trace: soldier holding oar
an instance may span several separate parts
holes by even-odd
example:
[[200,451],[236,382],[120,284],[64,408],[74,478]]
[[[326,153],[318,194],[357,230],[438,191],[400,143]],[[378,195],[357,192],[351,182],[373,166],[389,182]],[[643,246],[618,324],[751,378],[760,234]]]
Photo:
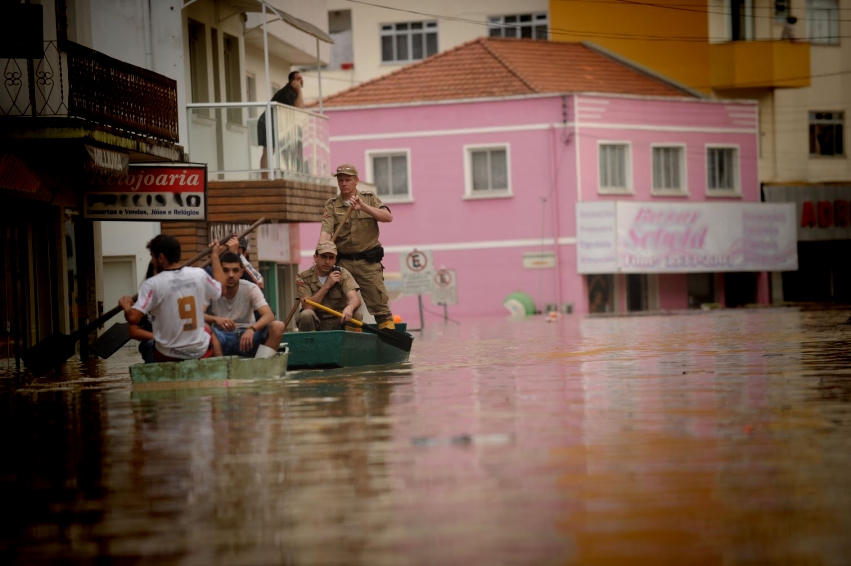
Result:
[[[369,312],[374,316],[379,328],[386,329],[395,328],[384,281],[382,260],[384,251],[379,240],[379,222],[388,223],[393,221],[393,214],[376,195],[370,192],[361,192],[357,190],[358,171],[351,163],[338,166],[335,174],[340,192],[337,197],[327,202],[323,216],[319,242],[333,241],[337,246],[337,264],[346,269],[353,275],[360,288],[361,294]],[[334,240],[332,235],[338,232],[339,236]]]

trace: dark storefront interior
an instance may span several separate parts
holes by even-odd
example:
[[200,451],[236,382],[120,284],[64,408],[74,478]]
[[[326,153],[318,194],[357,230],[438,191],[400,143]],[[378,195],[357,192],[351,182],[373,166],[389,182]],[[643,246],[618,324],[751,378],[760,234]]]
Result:
[[824,302],[851,303],[851,244],[851,240],[834,240],[832,241],[798,242],[798,255],[799,271],[782,273],[783,290],[783,300],[790,302]]

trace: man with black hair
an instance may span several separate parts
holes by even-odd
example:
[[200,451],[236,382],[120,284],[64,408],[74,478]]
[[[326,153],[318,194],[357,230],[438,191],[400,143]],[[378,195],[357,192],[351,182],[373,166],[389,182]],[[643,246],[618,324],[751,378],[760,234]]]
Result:
[[223,248],[216,239],[213,245],[213,279],[202,268],[180,267],[181,245],[173,235],[159,234],[147,244],[157,274],[142,283],[136,302],[128,295],[118,300],[130,325],[138,324],[146,315],[150,316],[155,344],[154,359],[158,362],[205,358],[213,355],[213,340],[211,330],[203,322],[203,311],[206,301],[220,297],[226,280],[219,258]]
[[[304,108],[305,104],[303,98],[303,77],[299,71],[291,71],[288,76],[288,83],[274,94],[271,101],[299,108]],[[264,111],[258,119],[257,126],[258,145],[262,146],[262,153],[260,163],[260,169],[266,169],[268,165],[266,129],[266,117]]]
[[[243,266],[239,255],[228,251],[220,257],[221,268],[226,278],[223,294],[211,302],[204,317],[205,321],[213,326],[213,330],[221,349],[220,355],[238,355],[244,357],[268,358],[276,355],[284,330],[284,324],[276,319],[258,286],[242,279]],[[259,318],[255,319],[255,311],[259,314]]]

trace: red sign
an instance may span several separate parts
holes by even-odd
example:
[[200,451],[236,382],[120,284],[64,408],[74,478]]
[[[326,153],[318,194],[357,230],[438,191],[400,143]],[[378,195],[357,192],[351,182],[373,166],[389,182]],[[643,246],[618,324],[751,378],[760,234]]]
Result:
[[802,203],[801,228],[813,228],[817,226],[820,228],[828,228],[832,226],[841,227],[848,227],[851,223],[851,206],[847,200],[838,199],[833,201],[819,201],[815,204],[811,201],[805,201]]
[[130,165],[127,175],[117,174],[93,174],[88,189],[84,195],[84,217],[97,220],[180,221],[206,219],[206,195],[207,171],[206,166],[179,164],[175,165]]

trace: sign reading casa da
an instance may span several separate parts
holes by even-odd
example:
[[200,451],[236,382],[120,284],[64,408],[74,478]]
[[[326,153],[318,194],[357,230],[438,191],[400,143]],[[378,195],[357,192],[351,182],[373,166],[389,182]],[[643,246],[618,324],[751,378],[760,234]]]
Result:
[[207,178],[207,165],[184,164],[150,165],[129,165],[127,174],[92,173],[87,191],[84,194],[84,218],[100,220],[141,221],[171,221],[206,220],[207,204],[206,198]]

